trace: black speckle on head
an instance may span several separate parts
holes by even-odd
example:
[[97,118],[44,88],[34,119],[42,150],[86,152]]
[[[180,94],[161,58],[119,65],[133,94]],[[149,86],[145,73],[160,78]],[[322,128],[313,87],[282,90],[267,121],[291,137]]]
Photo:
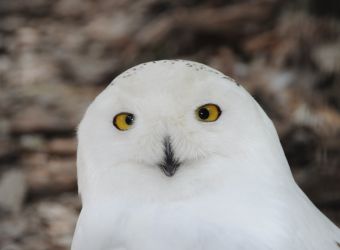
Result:
[[[188,61],[180,59],[175,59],[173,60],[169,60],[153,61],[145,63],[140,64],[127,70],[120,75],[119,77],[125,79],[135,75],[139,73],[139,71],[146,69],[150,64],[154,64],[159,63],[171,65],[178,64],[182,65],[182,67],[188,67],[197,72],[199,71],[203,71],[207,72],[212,73],[220,77],[228,80],[233,82],[238,86],[240,86],[235,80],[229,77],[222,74],[222,73],[207,66],[202,64]],[[115,80],[108,86],[115,85],[113,84],[118,81]]]
[[224,76],[221,78],[226,79],[233,82],[238,86],[240,86],[240,84],[230,77],[224,75]]

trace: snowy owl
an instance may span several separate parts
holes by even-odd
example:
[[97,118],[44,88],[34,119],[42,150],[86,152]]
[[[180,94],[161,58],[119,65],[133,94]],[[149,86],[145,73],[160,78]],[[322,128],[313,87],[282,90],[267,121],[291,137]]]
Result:
[[199,63],[181,60],[163,60],[139,65],[119,75],[91,104],[79,126],[78,135],[79,140],[77,161],[79,190],[83,206],[78,221],[71,250],[247,250],[340,250],[340,230],[317,209],[295,183],[274,126],[263,110],[245,89],[233,80],[218,71]]

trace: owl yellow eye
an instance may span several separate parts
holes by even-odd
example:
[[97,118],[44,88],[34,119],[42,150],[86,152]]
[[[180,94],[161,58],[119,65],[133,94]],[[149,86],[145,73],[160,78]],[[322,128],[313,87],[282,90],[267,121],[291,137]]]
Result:
[[196,116],[199,121],[206,122],[213,122],[217,120],[221,114],[221,110],[220,109],[217,105],[213,104],[206,104],[196,109]]
[[118,130],[125,131],[129,129],[130,129],[134,122],[134,115],[130,113],[119,113],[114,117],[113,122],[114,125]]

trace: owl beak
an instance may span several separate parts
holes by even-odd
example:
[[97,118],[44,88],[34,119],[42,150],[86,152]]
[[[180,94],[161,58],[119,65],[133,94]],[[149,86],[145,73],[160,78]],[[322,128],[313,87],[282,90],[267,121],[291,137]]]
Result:
[[163,142],[164,152],[164,156],[162,161],[159,165],[158,163],[159,166],[163,171],[166,176],[171,177],[174,175],[177,169],[180,165],[180,163],[176,157],[174,155],[173,149],[171,143],[170,137],[165,137]]

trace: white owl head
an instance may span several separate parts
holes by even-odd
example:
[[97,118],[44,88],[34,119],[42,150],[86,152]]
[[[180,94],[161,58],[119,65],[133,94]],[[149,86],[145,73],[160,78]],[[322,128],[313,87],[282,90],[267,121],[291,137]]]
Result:
[[[88,196],[96,197],[103,194],[110,195],[118,190],[127,195],[134,193],[159,193],[161,188],[170,189],[166,192],[176,192],[176,185],[181,182],[195,193],[195,185],[203,187],[205,181],[210,178],[218,180],[219,176],[227,175],[232,176],[242,161],[249,160],[248,169],[252,163],[271,160],[270,154],[279,153],[284,158],[275,130],[271,122],[252,97],[232,79],[205,65],[183,60],[164,60],[141,64],[126,71],[116,78],[95,100],[88,109],[79,127],[78,170],[79,187],[83,197]],[[268,171],[261,166],[257,166],[257,171]],[[264,156],[259,157],[259,154],[268,154]]]

